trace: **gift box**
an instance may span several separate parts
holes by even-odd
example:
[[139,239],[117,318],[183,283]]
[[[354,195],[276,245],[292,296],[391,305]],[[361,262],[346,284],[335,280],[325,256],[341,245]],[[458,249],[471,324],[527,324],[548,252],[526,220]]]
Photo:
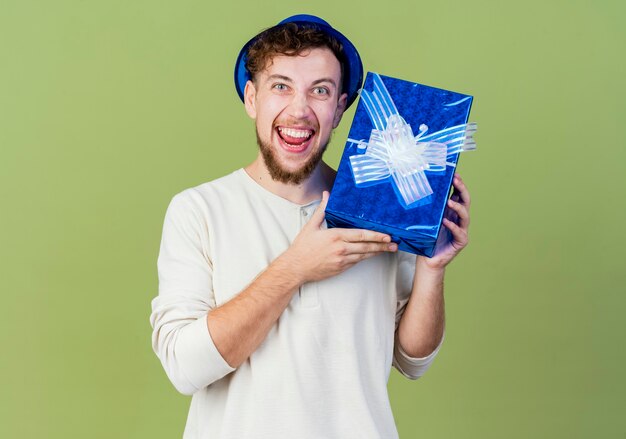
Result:
[[[326,210],[326,220],[329,227],[362,228],[389,234],[401,250],[429,257],[433,255],[439,234],[445,232],[442,222],[460,152],[476,148],[472,137],[477,125],[467,122],[473,97],[458,93],[385,76],[369,72],[365,81]],[[442,240],[450,238],[443,235]]]

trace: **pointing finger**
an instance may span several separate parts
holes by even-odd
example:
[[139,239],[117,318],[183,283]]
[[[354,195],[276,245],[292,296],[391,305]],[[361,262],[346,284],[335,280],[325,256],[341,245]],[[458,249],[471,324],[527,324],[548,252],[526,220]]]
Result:
[[342,238],[346,241],[353,242],[377,242],[388,243],[392,240],[389,235],[364,229],[342,229],[341,234]]

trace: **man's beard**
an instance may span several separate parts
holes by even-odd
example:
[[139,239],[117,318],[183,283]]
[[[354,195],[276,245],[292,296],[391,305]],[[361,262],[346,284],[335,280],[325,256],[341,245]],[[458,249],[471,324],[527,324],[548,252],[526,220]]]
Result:
[[308,178],[316,168],[322,158],[330,139],[315,152],[301,168],[294,171],[290,171],[282,168],[271,146],[265,143],[261,140],[257,130],[257,142],[264,160],[266,166],[272,179],[278,182],[297,185]]

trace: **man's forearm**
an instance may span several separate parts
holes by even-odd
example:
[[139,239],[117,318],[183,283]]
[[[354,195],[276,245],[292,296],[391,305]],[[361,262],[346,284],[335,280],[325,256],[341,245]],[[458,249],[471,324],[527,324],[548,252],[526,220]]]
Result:
[[445,310],[443,284],[444,280],[445,268],[432,268],[425,266],[423,257],[417,257],[416,269],[412,292],[408,303],[398,326],[398,340],[402,348],[409,356],[417,358],[425,357],[434,351],[439,344],[443,335],[445,323]]
[[230,301],[210,311],[207,316],[207,323],[209,332],[216,347],[222,356],[230,366],[236,368],[248,358],[258,347],[266,337],[271,328],[288,305],[295,291],[300,287],[301,283],[291,270],[285,257],[279,257],[244,290]]

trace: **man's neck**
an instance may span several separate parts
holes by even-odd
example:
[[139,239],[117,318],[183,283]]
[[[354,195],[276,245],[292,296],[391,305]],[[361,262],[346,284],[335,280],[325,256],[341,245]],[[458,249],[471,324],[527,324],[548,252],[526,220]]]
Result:
[[309,177],[298,184],[284,183],[273,180],[261,157],[259,157],[244,169],[248,174],[252,178],[260,185],[272,193],[296,204],[305,205],[317,200],[321,199],[323,191],[330,191],[333,184],[336,172],[325,163],[321,161]]

